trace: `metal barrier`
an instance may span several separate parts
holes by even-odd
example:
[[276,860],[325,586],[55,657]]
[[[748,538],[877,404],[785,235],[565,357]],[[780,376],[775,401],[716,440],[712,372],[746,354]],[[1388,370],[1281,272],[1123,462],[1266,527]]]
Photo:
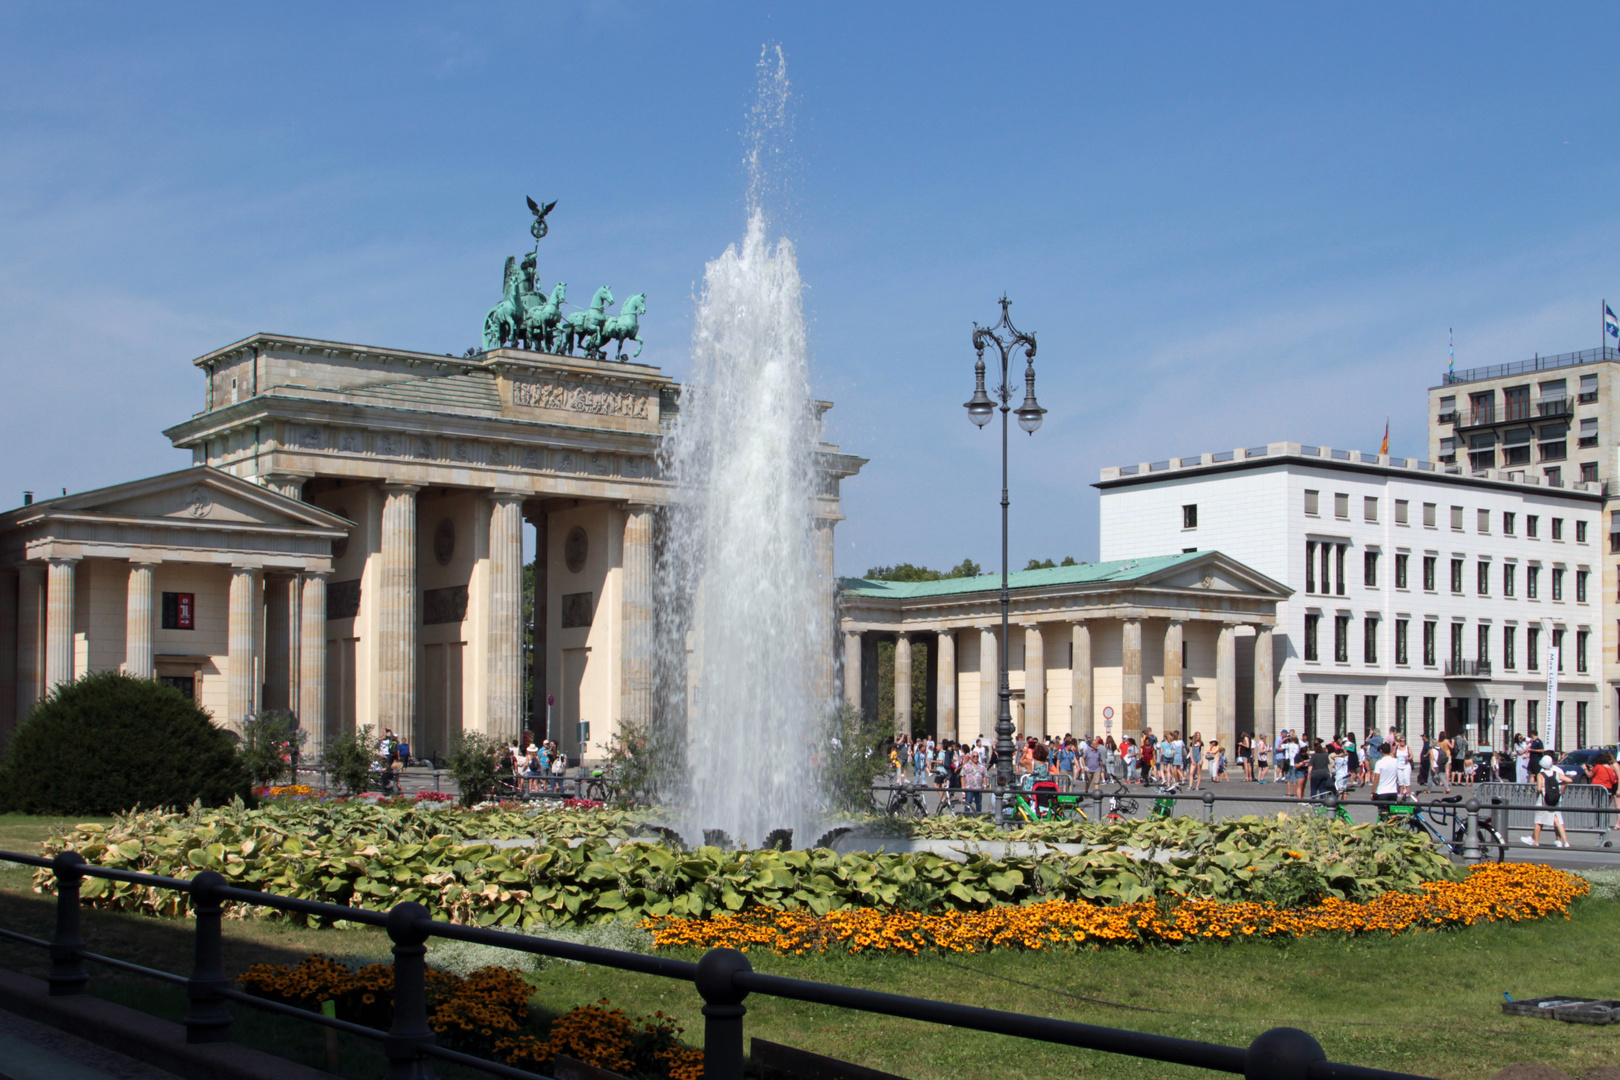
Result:
[[[235,1002],[380,1042],[387,1061],[386,1080],[428,1080],[432,1075],[429,1058],[447,1060],[509,1080],[547,1080],[537,1074],[437,1046],[427,1015],[425,945],[430,936],[465,941],[693,983],[703,1000],[705,1080],[742,1080],[744,1061],[743,1027],[748,994],[755,993],[1235,1074],[1250,1080],[1429,1080],[1414,1075],[1329,1062],[1318,1041],[1302,1030],[1284,1027],[1263,1032],[1246,1047],[1235,1047],[756,973],[743,953],[727,948],[712,949],[695,963],[435,921],[421,904],[403,901],[385,912],[305,900],[232,887],[223,875],[209,870],[184,880],[90,865],[75,851],[49,859],[0,851],[0,860],[52,870],[57,884],[57,917],[53,939],[49,942],[0,927],[0,937],[44,948],[50,954],[49,995],[83,995],[90,978],[85,961],[185,987],[191,1005],[184,1019],[189,1044],[225,1041],[232,1019],[225,1002]],[[252,904],[300,915],[361,923],[385,929],[392,940],[394,1003],[392,1027],[385,1032],[234,990],[223,968],[222,913],[225,902]],[[80,916],[80,885],[85,876],[189,893],[196,926],[194,967],[190,978],[93,953],[84,946]]]
[[[1566,830],[1572,832],[1607,833],[1614,825],[1616,812],[1611,795],[1602,786],[1585,784],[1565,784],[1561,790],[1560,804],[1556,809],[1562,813]],[[1528,832],[1533,826],[1533,817],[1539,801],[1535,784],[1488,782],[1475,785],[1474,793],[1483,806],[1500,805],[1502,818],[1500,829],[1505,839],[1514,842],[1508,835],[1510,826]]]

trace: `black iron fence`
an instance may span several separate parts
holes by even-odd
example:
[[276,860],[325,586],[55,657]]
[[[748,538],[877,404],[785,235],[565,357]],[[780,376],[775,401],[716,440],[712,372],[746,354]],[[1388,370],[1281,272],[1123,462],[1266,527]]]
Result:
[[[703,1002],[705,1080],[741,1080],[744,1069],[743,1029],[751,993],[1207,1069],[1257,1080],[1427,1080],[1408,1074],[1330,1062],[1317,1040],[1300,1029],[1281,1027],[1265,1031],[1246,1047],[1236,1047],[757,973],[743,953],[729,948],[712,949],[695,963],[435,921],[421,904],[403,901],[386,912],[298,899],[231,886],[223,875],[209,870],[185,880],[90,865],[71,850],[51,859],[0,851],[0,860],[53,871],[57,892],[56,925],[50,942],[0,927],[0,937],[47,949],[51,963],[47,980],[51,997],[85,994],[90,980],[87,962],[185,987],[190,1004],[183,1022],[189,1044],[225,1041],[233,1018],[226,1004],[233,1002],[334,1029],[380,1043],[389,1080],[420,1080],[431,1075],[428,1059],[442,1059],[511,1080],[546,1080],[537,1074],[438,1046],[427,1019],[426,942],[432,937],[464,941],[692,983]],[[392,941],[394,1001],[393,1025],[385,1032],[235,990],[223,967],[222,916],[225,903],[253,904],[300,915],[383,927]],[[196,930],[193,971],[188,977],[101,955],[86,948],[80,919],[80,885],[85,876],[189,893]]]

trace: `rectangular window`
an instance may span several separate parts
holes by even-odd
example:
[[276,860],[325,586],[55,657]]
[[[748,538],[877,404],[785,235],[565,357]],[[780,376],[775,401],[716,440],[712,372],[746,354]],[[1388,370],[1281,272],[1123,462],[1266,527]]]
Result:
[[1347,693],[1334,696],[1334,735],[1341,735],[1347,730],[1348,724],[1349,703],[1350,697]]
[[1437,556],[1424,556],[1423,561],[1423,589],[1432,592],[1436,590],[1437,564]]
[[1503,567],[1503,595],[1510,598],[1515,595],[1516,584],[1515,580],[1516,574],[1516,564],[1506,563]]
[[1379,503],[1379,499],[1375,497],[1364,497],[1364,521],[1376,523],[1379,519],[1378,515]]
[[1195,529],[1198,524],[1198,509],[1196,504],[1189,504],[1182,507],[1183,515],[1183,529]]
[[1425,527],[1433,528],[1436,527],[1437,504],[1431,503],[1423,503],[1423,523]]
[[1587,657],[1590,632],[1586,630],[1576,630],[1576,672],[1585,673],[1588,669],[1588,661]]
[[1459,594],[1463,592],[1464,584],[1464,559],[1452,558],[1451,563],[1451,591]]
[[1597,401],[1598,389],[1598,376],[1595,372],[1580,376],[1579,395],[1578,400],[1582,403],[1590,403]]
[[1397,733],[1404,738],[1407,730],[1409,698],[1405,696],[1397,696],[1395,700],[1395,728]]
[[1529,387],[1525,386],[1505,388],[1504,393],[1505,419],[1509,421],[1530,419]]
[[1588,746],[1588,713],[1589,703],[1584,701],[1576,702],[1576,748]]
[[1310,739],[1315,738],[1318,724],[1318,710],[1319,694],[1305,694],[1304,699],[1304,720],[1305,738]]
[[1320,591],[1325,594],[1331,592],[1331,565],[1331,553],[1335,545],[1323,543],[1320,546]]
[[1515,530],[1516,522],[1516,514],[1512,512],[1503,512],[1503,533],[1506,535],[1513,535]]
[[1490,530],[1490,511],[1486,509],[1481,509],[1477,511],[1477,532],[1481,534],[1489,534]]
[[1363,701],[1363,718],[1364,726],[1363,730],[1364,736],[1374,734],[1378,729],[1378,721],[1377,710],[1378,698],[1373,695],[1365,695]]
[[1348,641],[1350,617],[1346,615],[1336,615],[1334,621],[1334,649],[1335,661],[1341,663],[1347,663],[1349,651]]
[[1557,655],[1557,671],[1562,673],[1564,669],[1564,659],[1563,650],[1565,631],[1560,628],[1553,628],[1552,633],[1552,649]]
[[1397,553],[1395,557],[1395,586],[1399,589],[1406,589],[1408,585],[1408,567],[1409,555],[1405,553]]
[[1435,666],[1437,653],[1437,622],[1433,620],[1426,620],[1423,625],[1423,663],[1427,666]]
[[1472,425],[1484,425],[1496,423],[1495,408],[1495,395],[1494,390],[1470,394],[1470,417]]
[[1576,542],[1584,544],[1587,540],[1588,522],[1584,520],[1577,520],[1576,525]]
[[1551,519],[1551,537],[1554,541],[1563,539],[1563,531],[1564,519],[1555,517]]
[[1305,617],[1304,642],[1304,651],[1305,659],[1309,661],[1315,661],[1319,659],[1318,638],[1320,615],[1307,613]]
[[1464,526],[1463,522],[1464,508],[1460,506],[1452,506],[1450,509],[1450,522],[1452,530],[1457,531],[1462,531]]
[[1477,563],[1477,595],[1485,596],[1489,595],[1490,562],[1480,559]]
[[1504,747],[1511,747],[1513,738],[1516,733],[1516,726],[1517,701],[1513,699],[1506,699],[1502,704],[1503,743]]
[[1398,525],[1407,525],[1409,522],[1409,500],[1395,500],[1395,520]]
[[1503,629],[1503,668],[1510,670],[1516,668],[1516,627],[1506,625]]
[[1319,491],[1308,489],[1304,491],[1304,511],[1306,515],[1313,516],[1318,516],[1319,512]]
[[1464,650],[1463,643],[1464,624],[1460,622],[1452,622],[1450,626],[1450,659],[1452,664],[1460,666],[1463,661]]
[[1436,706],[1437,699],[1432,697],[1424,697],[1423,702],[1422,735],[1426,738],[1432,738],[1434,734]]
[[1527,515],[1526,520],[1526,535],[1530,538],[1537,538],[1538,534],[1539,515]]
[[1564,724],[1565,700],[1558,700],[1556,704],[1557,713],[1556,714],[1557,724],[1552,734],[1553,744],[1552,748],[1555,754],[1561,753],[1566,735]]
[[1376,588],[1378,584],[1378,568],[1379,552],[1374,550],[1364,551],[1364,586],[1370,588]]
[[1563,598],[1563,586],[1565,571],[1563,568],[1554,567],[1551,573],[1552,597],[1553,601],[1561,601]]
[[193,593],[163,592],[161,599],[161,628],[173,630],[194,630],[195,600]]
[[1405,665],[1409,663],[1408,636],[1409,620],[1403,619],[1397,619],[1395,623],[1395,662],[1399,665]]
[[1588,589],[1589,571],[1585,570],[1576,570],[1576,601],[1580,603],[1586,603],[1588,599]]
[[1539,595],[1539,574],[1541,569],[1538,565],[1532,564],[1526,567],[1526,594],[1528,599],[1537,599]]
[[1534,698],[1525,701],[1526,725],[1526,734],[1533,738],[1539,734],[1538,714],[1540,702]]
[[1347,549],[1348,545],[1339,544],[1335,545],[1336,551],[1335,567],[1336,571],[1335,580],[1335,591],[1337,595],[1342,596],[1346,595],[1346,577],[1345,566]]
[[1539,667],[1540,639],[1540,628],[1536,626],[1527,626],[1526,631],[1526,669],[1530,671],[1537,671]]
[[1307,553],[1305,573],[1305,592],[1310,593],[1315,592],[1315,568],[1316,542],[1307,541]]
[[1596,447],[1599,441],[1598,434],[1598,421],[1596,417],[1581,419],[1579,433],[1578,446],[1582,448]]
[[1476,658],[1481,667],[1488,667],[1490,660],[1490,627],[1482,624],[1476,627]]
[[1378,664],[1378,618],[1371,616],[1364,618],[1364,664]]
[[1341,519],[1348,520],[1349,516],[1349,495],[1346,493],[1336,493],[1334,497],[1335,509],[1335,517]]
[[[1584,462],[1579,465],[1579,480],[1582,482],[1596,482],[1599,478],[1598,472],[1599,468],[1598,463],[1594,462]],[[1578,532],[1584,532],[1584,529],[1578,528]]]

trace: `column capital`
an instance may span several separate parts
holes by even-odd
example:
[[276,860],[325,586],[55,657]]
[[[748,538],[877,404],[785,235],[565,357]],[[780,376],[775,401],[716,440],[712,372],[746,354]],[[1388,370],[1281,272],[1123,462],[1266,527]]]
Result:
[[128,564],[132,569],[135,568],[154,569],[163,564],[164,560],[160,558],[132,558],[127,560]]
[[422,490],[425,485],[404,482],[390,481],[383,481],[379,486],[385,492],[392,494],[414,494]]
[[1019,620],[1016,625],[1023,629],[1039,631],[1044,624],[1041,620],[1027,619],[1029,620]]
[[489,497],[493,500],[501,502],[521,502],[529,497],[528,492],[511,489],[497,488],[489,490]]
[[74,555],[70,556],[64,555],[54,555],[45,557],[44,561],[49,565],[53,565],[58,566],[75,564],[81,560],[82,556]]
[[334,572],[330,569],[305,569],[297,572],[298,577],[303,580],[326,580],[330,578]]

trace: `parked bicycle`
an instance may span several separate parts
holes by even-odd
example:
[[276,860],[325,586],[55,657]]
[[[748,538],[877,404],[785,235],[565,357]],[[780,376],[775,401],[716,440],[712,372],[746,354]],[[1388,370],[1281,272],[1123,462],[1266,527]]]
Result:
[[[1396,802],[1380,809],[1379,819],[1383,821],[1404,817],[1407,828],[1425,837],[1436,847],[1453,857],[1461,858],[1467,847],[1467,813],[1462,809],[1463,795],[1453,795],[1426,803]],[[1504,861],[1507,846],[1492,817],[1481,813],[1477,827],[1478,846],[1486,860]]]
[[1301,807],[1308,810],[1315,815],[1334,819],[1347,824],[1354,824],[1353,818],[1349,811],[1340,801],[1329,807],[1327,800],[1327,793],[1319,793],[1301,803]]

